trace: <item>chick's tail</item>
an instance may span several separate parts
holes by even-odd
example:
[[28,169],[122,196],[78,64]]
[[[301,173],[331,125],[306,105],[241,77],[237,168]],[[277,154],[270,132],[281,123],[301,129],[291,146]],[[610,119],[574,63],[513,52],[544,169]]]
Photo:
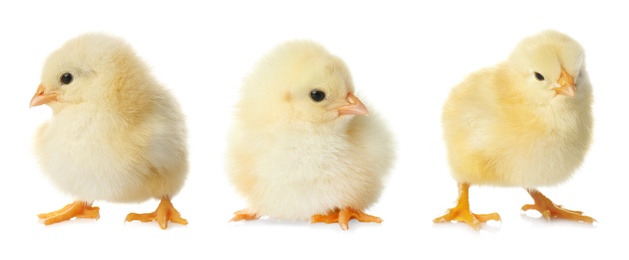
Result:
[[181,217],[180,213],[176,210],[168,197],[163,197],[159,205],[155,211],[150,213],[139,214],[135,213],[129,213],[126,218],[127,223],[128,222],[136,220],[143,222],[148,222],[157,221],[161,229],[166,229],[168,226],[168,221],[184,225],[188,224],[187,220]]
[[490,220],[498,221],[502,220],[501,219],[498,213],[480,214],[475,214],[470,211],[469,198],[469,183],[459,183],[459,196],[457,205],[453,208],[449,209],[447,213],[433,220],[434,223],[441,223],[455,221],[464,222],[466,223],[476,230],[480,230],[480,223],[484,223]]
[[39,219],[43,221],[41,222],[46,225],[57,223],[75,218],[86,218],[99,219],[99,207],[91,207],[92,202],[79,201],[75,201],[59,210],[47,213],[38,214]]

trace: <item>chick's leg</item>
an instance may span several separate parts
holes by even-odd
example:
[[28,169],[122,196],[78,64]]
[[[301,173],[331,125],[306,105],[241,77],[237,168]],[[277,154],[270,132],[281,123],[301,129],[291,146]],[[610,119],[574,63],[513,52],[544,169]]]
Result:
[[69,220],[75,217],[78,218],[88,218],[99,219],[99,207],[92,207],[90,203],[82,201],[75,201],[59,210],[47,213],[38,214],[38,218],[41,219],[43,224],[48,225],[64,221]]
[[527,204],[522,207],[523,212],[531,209],[536,210],[542,214],[542,216],[548,220],[552,218],[559,218],[581,222],[592,223],[596,220],[588,216],[583,215],[583,212],[579,211],[574,211],[566,209],[559,205],[554,204],[551,200],[544,196],[542,193],[535,189],[527,189],[528,192],[534,200],[535,204]]
[[313,223],[324,222],[328,224],[333,223],[338,223],[343,230],[348,230],[348,224],[351,219],[356,219],[361,222],[370,222],[381,223],[382,219],[378,217],[366,214],[360,210],[358,210],[348,207],[342,209],[336,209],[332,211],[326,215],[322,215],[316,214],[311,217],[311,222]]
[[453,221],[461,221],[466,223],[476,230],[480,230],[480,223],[484,223],[490,220],[501,221],[499,214],[495,213],[485,214],[475,214],[470,211],[469,200],[469,183],[459,183],[459,196],[457,205],[449,210],[446,214],[433,220],[434,223],[441,223]]
[[167,229],[169,221],[184,225],[188,225],[188,221],[180,216],[180,214],[174,207],[169,198],[164,197],[155,211],[151,213],[138,214],[134,213],[129,213],[126,218],[127,223],[128,222],[136,220],[143,222],[148,222],[157,221],[161,229]]

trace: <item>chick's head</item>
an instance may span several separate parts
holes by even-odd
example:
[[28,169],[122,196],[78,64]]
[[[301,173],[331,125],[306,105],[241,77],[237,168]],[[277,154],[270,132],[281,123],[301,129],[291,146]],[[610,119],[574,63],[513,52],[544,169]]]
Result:
[[97,33],[80,35],[68,41],[61,47],[49,55],[43,67],[40,84],[30,103],[30,107],[48,104],[56,113],[66,107],[85,102],[106,103],[115,103],[116,96],[125,93],[125,82],[131,80],[135,77],[140,77],[143,73],[134,76],[135,72],[142,72],[144,68],[142,63],[137,60],[134,52],[128,44],[119,38]]
[[585,70],[585,54],[581,45],[573,39],[566,35],[556,31],[548,30],[524,39],[516,47],[510,56],[507,62],[512,73],[515,73],[524,84],[515,84],[521,87],[520,91],[533,103],[548,103],[554,100],[579,99],[588,96],[591,91]]
[[[291,41],[279,46],[262,60],[254,71],[244,82],[242,106],[250,107],[241,110],[256,111],[251,116],[264,120],[267,123],[286,120],[293,123],[310,125],[335,124],[345,122],[353,115],[368,115],[368,111],[364,104],[354,95],[354,87],[350,73],[344,62],[339,58],[328,53],[321,45],[308,41]],[[240,116],[246,116],[243,111]]]

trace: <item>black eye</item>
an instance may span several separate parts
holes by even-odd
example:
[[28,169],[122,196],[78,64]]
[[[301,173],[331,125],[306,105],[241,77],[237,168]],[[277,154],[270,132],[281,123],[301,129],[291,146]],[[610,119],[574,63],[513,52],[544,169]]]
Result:
[[544,81],[545,79],[543,75],[537,72],[534,73],[537,80],[540,81]]
[[64,84],[65,85],[70,84],[73,80],[73,75],[69,73],[63,73],[60,78],[60,82]]
[[325,94],[324,92],[320,90],[314,89],[315,90],[311,90],[310,95],[311,99],[316,102],[320,102],[321,101],[325,98]]

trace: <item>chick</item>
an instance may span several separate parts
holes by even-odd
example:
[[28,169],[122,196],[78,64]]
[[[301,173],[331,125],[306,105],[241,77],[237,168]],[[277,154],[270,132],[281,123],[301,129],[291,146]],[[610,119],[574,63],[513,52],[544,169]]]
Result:
[[155,212],[146,214],[129,213],[125,221],[157,221],[162,229],[166,229],[169,221],[182,224],[188,223],[172,205],[170,198],[180,191],[185,181],[188,168],[185,125],[184,118],[174,97],[152,77],[144,63],[136,55],[131,47],[122,40],[108,35],[95,33],[82,35],[70,40],[49,56],[44,66],[40,84],[30,103],[31,107],[45,104],[52,108],[53,117],[37,130],[35,142],[35,151],[44,174],[62,191],[75,197],[76,201],[57,211],[37,215],[47,225],[75,218],[99,218],[99,208],[91,205],[96,200],[115,202],[140,202],[157,197],[161,202]]
[[383,187],[383,180],[390,170],[394,156],[392,137],[384,123],[376,116],[367,116],[370,112],[356,95],[350,73],[344,62],[313,41],[289,41],[279,46],[261,60],[255,69],[244,81],[240,100],[236,107],[235,123],[231,132],[228,153],[228,170],[231,181],[248,202],[249,207],[235,213],[234,221],[256,219],[263,216],[284,220],[306,220],[310,218],[311,222],[338,223],[343,230],[347,230],[349,220],[354,219],[364,222],[382,222],[380,218],[366,214],[362,211],[377,201]]
[[568,36],[556,31],[545,31],[526,38],[519,43],[507,60],[494,67],[484,69],[472,74],[453,89],[443,108],[442,121],[452,175],[458,183],[459,189],[458,204],[443,216],[434,219],[435,223],[450,221],[463,221],[478,230],[481,223],[490,220],[500,220],[498,213],[484,214],[474,214],[469,211],[468,190],[470,185],[486,185],[520,187],[525,188],[536,203],[523,206],[521,210],[537,209],[546,219],[557,218],[592,223],[593,219],[577,211],[568,210],[556,205],[538,191],[536,187],[553,185],[566,181],[581,164],[590,145],[592,132],[592,89],[585,67],[585,54],[581,45]]

